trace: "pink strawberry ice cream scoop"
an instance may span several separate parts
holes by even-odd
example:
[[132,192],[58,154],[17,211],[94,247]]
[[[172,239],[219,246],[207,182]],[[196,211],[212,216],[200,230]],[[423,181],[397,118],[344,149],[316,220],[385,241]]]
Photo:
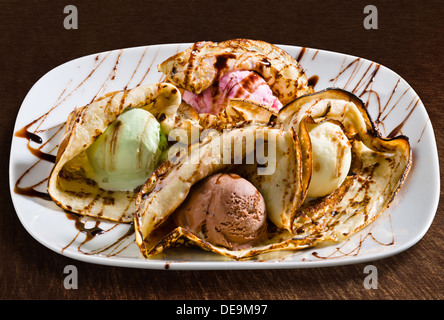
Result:
[[267,235],[267,219],[265,202],[259,191],[247,180],[235,174],[218,173],[206,178],[193,186],[187,198],[174,213],[174,220],[177,225],[182,227],[208,242],[214,245],[222,246],[232,250],[248,248],[266,239]]
[[261,104],[264,104],[277,110],[283,107],[281,103],[273,94],[272,91],[264,79],[255,72],[243,70],[239,70],[230,72],[222,76],[218,83],[208,88],[198,95],[186,90],[183,95],[183,100],[195,108],[200,113],[207,113],[216,114],[225,108],[229,99],[236,98],[240,98],[252,100]]

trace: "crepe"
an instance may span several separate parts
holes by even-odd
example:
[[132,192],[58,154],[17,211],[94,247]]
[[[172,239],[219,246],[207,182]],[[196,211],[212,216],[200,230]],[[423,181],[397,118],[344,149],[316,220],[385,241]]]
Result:
[[352,163],[347,178],[342,185],[328,196],[305,202],[296,214],[296,218],[293,223],[293,234],[300,236],[308,236],[319,235],[332,241],[341,241],[372,223],[387,207],[391,203],[406,177],[411,167],[412,156],[408,138],[404,136],[399,136],[392,139],[386,139],[382,137],[373,124],[363,102],[354,95],[344,90],[331,88],[317,93],[299,98],[281,110],[277,120],[285,129],[293,128],[296,132],[308,122],[317,122],[330,121],[340,124],[352,145]]
[[132,222],[134,218],[135,200],[138,190],[126,191],[112,191],[100,189],[93,179],[88,178],[87,174],[89,163],[85,152],[88,148],[122,112],[129,108],[142,108],[154,115],[160,124],[162,131],[167,133],[178,127],[187,130],[193,126],[193,116],[188,117],[180,112],[181,96],[177,88],[170,84],[160,83],[158,84],[140,86],[133,89],[109,93],[105,96],[98,99],[90,104],[77,109],[68,116],[64,137],[58,149],[55,165],[48,180],[48,192],[53,201],[63,209],[78,214],[121,222]]
[[159,65],[159,70],[166,75],[167,80],[179,87],[195,94],[199,94],[219,80],[222,75],[231,71],[240,70],[249,70],[258,73],[270,87],[273,93],[283,104],[287,104],[295,98],[314,91],[308,84],[307,77],[298,62],[286,52],[271,44],[263,41],[244,39],[234,39],[217,43],[209,41],[197,42],[192,47],[169,58]]
[[[301,196],[302,192],[301,174],[303,166],[298,143],[292,130],[286,131],[262,124],[251,122],[244,122],[221,133],[216,131],[192,145],[188,149],[175,164],[167,162],[157,170],[142,188],[136,200],[136,213],[135,220],[136,240],[143,253],[147,256],[159,251],[159,247],[154,243],[155,231],[162,225],[168,225],[167,220],[174,211],[185,199],[192,186],[197,182],[210,175],[217,172],[235,172],[236,167],[246,170],[264,178],[256,180],[256,185],[266,201],[268,216],[275,224],[290,230],[293,215],[303,200]],[[275,151],[274,156],[270,152],[262,158],[258,157],[257,149],[266,144],[270,149]],[[258,170],[257,163],[267,164]],[[233,152],[234,148],[238,148],[238,152]],[[278,197],[279,201],[270,201]],[[279,188],[271,187],[280,184]]]

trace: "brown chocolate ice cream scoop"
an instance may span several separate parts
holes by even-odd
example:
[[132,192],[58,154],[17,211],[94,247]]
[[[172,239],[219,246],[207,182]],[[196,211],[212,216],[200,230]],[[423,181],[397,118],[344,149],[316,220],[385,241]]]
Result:
[[214,245],[220,245],[232,250],[244,249],[252,246],[266,238],[267,218],[265,202],[259,191],[247,180],[235,174],[225,174],[219,173],[208,177],[193,186],[187,198],[175,212],[174,221],[179,225]]

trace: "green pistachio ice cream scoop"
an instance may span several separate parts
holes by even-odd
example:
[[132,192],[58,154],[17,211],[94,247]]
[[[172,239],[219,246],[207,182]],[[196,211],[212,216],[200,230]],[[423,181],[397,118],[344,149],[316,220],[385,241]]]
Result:
[[139,108],[134,108],[124,112],[114,121],[105,130],[86,151],[90,163],[93,170],[92,174],[93,178],[102,189],[113,191],[122,191],[133,190],[144,183],[147,179],[158,166],[162,153],[167,147],[167,140],[164,133],[161,130],[160,125],[153,115],[149,112]]

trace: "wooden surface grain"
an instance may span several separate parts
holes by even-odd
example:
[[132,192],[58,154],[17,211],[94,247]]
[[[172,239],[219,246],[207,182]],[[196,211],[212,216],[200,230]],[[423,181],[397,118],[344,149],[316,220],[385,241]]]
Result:
[[[34,83],[48,71],[65,62],[86,55],[114,49],[154,44],[212,40],[217,41],[240,37],[259,39],[274,43],[303,46],[341,52],[373,60],[397,72],[412,86],[424,103],[434,128],[441,163],[444,143],[443,46],[444,32],[444,6],[441,1],[306,1],[174,1],[170,0],[156,1],[33,1],[0,1],[0,25],[2,36],[0,55],[0,78],[2,118],[0,129],[2,155],[0,159],[1,172],[0,267],[0,299],[267,299],[285,300],[308,299],[444,299],[444,210],[441,203],[429,231],[415,246],[393,257],[371,262],[378,269],[378,289],[364,288],[364,267],[369,263],[326,268],[241,271],[154,271],[96,265],[73,260],[53,252],[40,244],[25,231],[16,214],[11,200],[8,181],[9,153],[15,119],[22,101]],[[63,8],[69,4],[75,4],[79,14],[79,29],[67,31],[63,26]],[[370,3],[378,8],[378,30],[367,30],[363,27],[364,7]],[[78,289],[68,291],[64,286],[64,267],[71,264],[78,268]]]

